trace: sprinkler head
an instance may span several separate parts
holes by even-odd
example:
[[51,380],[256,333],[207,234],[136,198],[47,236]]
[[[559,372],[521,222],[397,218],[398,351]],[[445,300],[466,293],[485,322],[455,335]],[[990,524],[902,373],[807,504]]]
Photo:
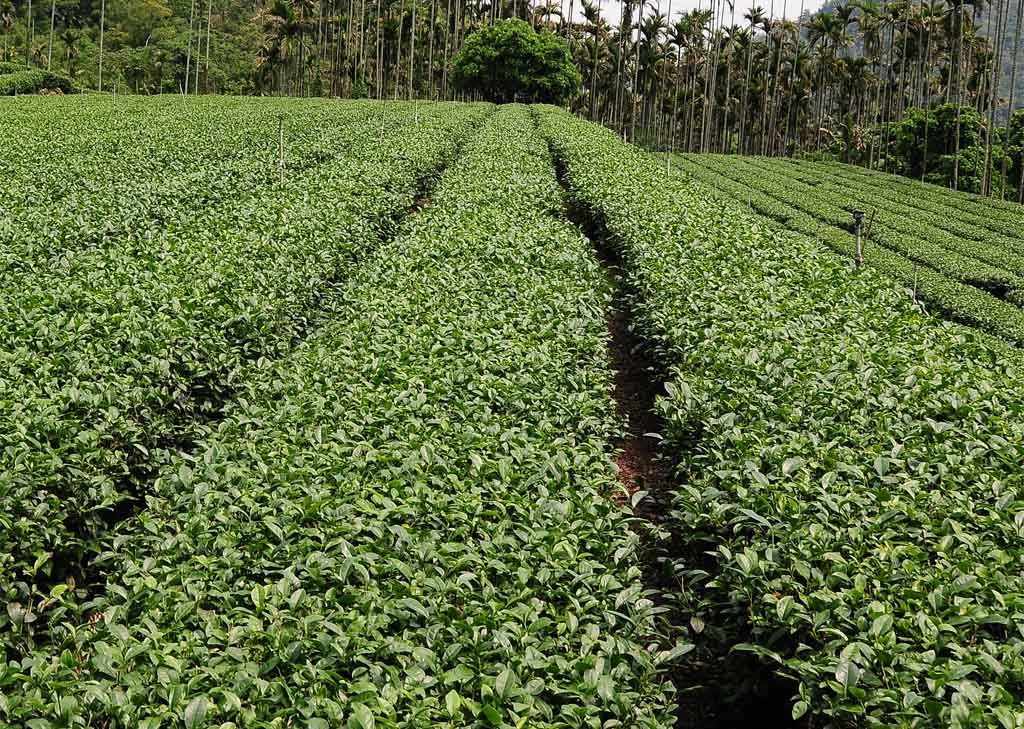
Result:
[[859,225],[863,220],[865,214],[863,211],[856,209],[852,210],[852,214],[855,224]]

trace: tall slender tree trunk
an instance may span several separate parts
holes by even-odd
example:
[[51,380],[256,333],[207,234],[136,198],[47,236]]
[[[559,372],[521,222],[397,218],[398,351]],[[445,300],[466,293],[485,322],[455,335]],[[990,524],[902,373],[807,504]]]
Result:
[[723,106],[723,119],[721,135],[721,153],[727,153],[731,136],[729,132],[730,120],[732,71],[733,61],[736,46],[735,41],[735,4],[731,3],[730,8],[729,52],[726,57],[726,75],[725,102]]
[[437,95],[435,87],[434,58],[435,32],[437,0],[431,0],[430,30],[428,36],[427,86],[427,93],[430,99],[436,99]]
[[925,123],[922,168],[921,181],[925,181],[928,169],[928,147],[929,139],[931,88],[930,79],[932,39],[932,30],[929,26],[926,40],[925,55],[923,99],[923,106],[925,113]]
[[46,67],[47,71],[51,71],[52,58],[53,42],[55,23],[55,0],[51,0],[51,7],[48,44],[47,59],[47,65]]
[[642,21],[644,0],[640,0],[638,4],[637,34],[635,60],[634,79],[632,92],[633,96],[631,107],[630,132],[630,141],[635,140],[636,120],[639,98],[638,100],[640,72],[640,59],[642,36]]
[[100,25],[99,48],[99,60],[98,83],[98,90],[102,90],[103,55],[103,47],[105,24],[105,0],[101,0],[101,14]]
[[597,9],[597,16],[594,23],[593,40],[593,51],[591,76],[590,103],[590,116],[591,120],[596,120],[597,116],[597,80],[599,71],[598,67],[599,59],[599,47],[601,0],[598,0]]
[[362,85],[362,92],[369,96],[369,86],[367,62],[367,46],[369,31],[369,8],[367,0],[360,0],[360,35],[359,66],[356,74]]
[[[199,77],[199,73],[202,41],[201,26],[198,27],[201,29],[197,29],[196,38],[196,55],[194,67],[194,75],[193,94],[198,96]],[[207,0],[209,4],[211,0]]]
[[954,166],[954,189],[959,191],[959,157],[961,137],[961,114],[963,83],[963,62],[962,58],[964,34],[963,23],[963,10],[962,1],[957,6],[957,23],[958,29],[956,70],[957,74],[956,105],[955,149]]
[[32,0],[28,0],[26,16],[25,52],[25,66],[31,66],[31,52],[33,23]]
[[195,5],[195,0],[192,0],[191,4],[189,20],[189,28],[187,40],[186,67],[184,82],[184,94],[186,97],[189,93],[189,86],[191,70],[191,63],[192,41]]
[[754,26],[753,17],[751,17],[749,30],[750,34],[748,38],[746,71],[744,77],[744,89],[741,110],[741,116],[739,124],[739,153],[744,154],[747,150],[747,135],[748,105],[750,81],[754,48]]
[[204,93],[209,93],[210,89],[210,82],[209,78],[211,47],[212,10],[213,0],[208,0],[208,10],[206,36],[206,50],[204,88]]
[[664,72],[661,80],[664,83],[659,83],[659,100],[657,103],[659,127],[658,136],[658,144],[664,149],[664,137],[666,132],[665,113],[667,90],[671,85],[669,70],[669,63],[668,59],[670,55],[672,42],[671,30],[672,24],[672,0],[669,0],[668,7],[668,12],[666,18],[666,44],[665,48],[666,52],[663,61]]
[[774,23],[774,0],[771,0],[768,21],[765,33],[765,59],[764,80],[761,97],[760,120],[760,137],[756,148],[759,154],[764,155],[767,143],[767,134],[766,123],[771,74],[771,61],[773,53],[773,35],[772,30]]
[[986,131],[985,164],[982,188],[982,193],[987,196],[991,196],[992,152],[993,139],[995,132],[995,114],[998,101],[999,82],[1001,76],[1002,42],[1005,31],[1005,9],[1007,4],[1007,0],[998,0],[996,15],[996,33],[992,43],[995,55],[992,72],[991,95],[989,106],[988,126]]
[[700,140],[699,150],[703,153],[709,152],[709,131],[713,115],[714,97],[714,81],[717,75],[716,40],[718,10],[721,0],[711,0],[711,22],[709,33],[706,56],[704,92],[704,101],[702,109]]
[[[798,66],[802,36],[802,27],[804,8],[804,0],[801,0],[800,12],[796,29],[796,34],[794,52],[792,63],[786,114],[784,138],[783,141],[783,151],[785,152],[788,146],[789,136],[789,126],[792,113],[794,99],[796,92],[796,85]],[[794,134],[798,135],[799,131],[794,120]]]
[[783,0],[783,6],[779,38],[777,44],[775,64],[775,68],[771,78],[771,91],[769,97],[769,105],[766,117],[767,140],[764,153],[768,155],[774,155],[775,141],[778,136],[776,128],[777,120],[777,110],[776,97],[778,96],[781,73],[782,54],[784,43],[785,21],[788,4],[786,0]]
[[397,48],[395,61],[394,98],[396,101],[399,97],[400,79],[402,64],[402,46],[404,22],[405,0],[401,0],[399,11],[397,37]]
[[904,114],[906,106],[905,102],[906,98],[906,93],[909,87],[907,83],[906,76],[907,45],[908,41],[910,20],[910,7],[909,2],[905,9],[906,16],[904,20],[904,29],[902,41],[901,60],[899,80],[899,87],[900,91],[896,111],[896,118],[901,119]]
[[620,4],[620,20],[618,37],[618,52],[616,62],[616,81],[615,94],[613,103],[615,122],[618,133],[623,133],[625,127],[621,104],[623,93],[623,86],[622,75],[624,60],[625,46],[623,26],[625,21],[626,11],[630,7],[627,1]]
[[882,123],[883,127],[882,140],[882,149],[884,154],[883,163],[883,170],[888,171],[890,162],[889,147],[889,123],[892,119],[892,106],[893,82],[895,62],[894,58],[895,50],[895,29],[896,21],[894,17],[889,24],[888,63],[885,67],[883,99]]
[[442,75],[442,97],[448,99],[448,79],[450,35],[452,16],[451,10],[452,6],[452,0],[447,0],[447,6],[445,28],[445,34],[444,53]]
[[377,0],[376,6],[375,23],[375,60],[374,64],[375,82],[375,94],[378,101],[382,100],[384,95],[383,86],[383,48],[382,37],[383,21],[381,13],[381,0]]
[[414,84],[415,58],[417,23],[417,10],[418,0],[412,0],[411,34],[410,49],[409,77],[408,92],[410,100],[414,98]]
[[[1018,0],[1016,15],[1016,22],[1011,63],[1010,87],[1007,111],[1007,134],[1009,134],[1009,123],[1014,112],[1015,92],[1021,34],[1022,16],[1024,16],[1024,0]],[[1007,179],[1007,160],[1008,156],[1005,149],[1001,162],[1001,180],[1000,193],[1001,199],[1005,199],[1005,194]],[[1018,176],[1024,181],[1024,170],[1018,170]]]

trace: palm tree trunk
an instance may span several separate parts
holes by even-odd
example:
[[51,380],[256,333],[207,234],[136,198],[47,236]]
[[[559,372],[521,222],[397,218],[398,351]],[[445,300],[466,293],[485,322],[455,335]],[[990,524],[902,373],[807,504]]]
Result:
[[374,64],[375,86],[375,94],[378,101],[382,100],[384,95],[383,86],[383,64],[382,60],[383,56],[382,29],[381,0],[377,0],[376,4],[375,23],[375,59]]
[[393,95],[395,100],[399,99],[400,78],[402,63],[402,47],[405,7],[405,0],[400,0],[397,35],[397,47],[394,68],[394,75],[395,73]]
[[213,0],[209,0],[208,5],[207,30],[206,35],[206,49],[204,89],[204,93],[209,93],[209,80],[210,58],[211,33],[212,25],[212,10]]
[[452,16],[452,0],[448,0],[447,7],[445,25],[445,39],[442,78],[442,97],[448,99],[448,78],[449,56],[449,45],[450,31]]
[[678,108],[680,89],[682,78],[682,62],[683,52],[682,43],[680,42],[677,49],[674,86],[672,116],[672,122],[670,132],[670,150],[674,154],[678,135]]
[[599,49],[599,40],[601,0],[598,0],[597,9],[597,16],[594,24],[593,43],[594,49],[592,61],[591,78],[591,103],[590,116],[591,120],[596,120],[597,116],[597,83],[598,71]]
[[417,10],[418,0],[412,0],[411,34],[408,93],[408,97],[411,101],[414,97],[414,86],[415,56],[417,24]]
[[714,94],[714,81],[717,75],[717,55],[716,51],[717,41],[716,37],[717,29],[718,8],[721,4],[721,0],[711,0],[711,22],[709,33],[706,56],[704,92],[704,102],[702,110],[702,119],[699,148],[702,153],[709,152],[709,133],[713,116],[713,108],[715,103]]
[[[1018,0],[1014,41],[1012,54],[1010,84],[1007,114],[1007,132],[1009,132],[1009,122],[1014,112],[1015,91],[1019,46],[1020,48],[1022,17],[1024,13],[1024,0]],[[1001,199],[1004,199],[1007,179],[1007,156],[1005,149],[1001,163],[1001,184],[1000,189]],[[1018,169],[1018,175],[1024,181],[1024,171]]]
[[895,27],[896,21],[892,20],[889,26],[888,63],[885,69],[882,120],[883,127],[882,142],[882,147],[884,154],[883,169],[888,171],[890,162],[889,148],[889,130],[888,125],[892,120],[892,101],[894,81],[895,53]]
[[436,19],[437,0],[431,0],[431,5],[430,24],[428,36],[428,50],[426,94],[428,98],[436,100],[437,96],[435,87],[434,58],[435,29]]
[[46,67],[47,71],[51,71],[52,56],[55,21],[55,0],[51,0],[51,8],[48,45],[47,60],[47,65]]
[[350,82],[353,87],[357,77],[361,82],[363,92],[368,94],[368,85],[366,81],[366,44],[368,19],[367,6],[366,0],[360,0],[359,41],[359,49],[357,55],[357,62],[353,72],[353,77]]
[[640,70],[640,60],[643,8],[644,2],[641,0],[638,4],[637,35],[635,61],[633,90],[632,88],[633,97],[631,105],[630,132],[630,142],[635,139],[636,122],[638,98]]
[[[791,71],[790,86],[788,96],[783,144],[784,152],[788,146],[789,136],[789,126],[796,89],[797,70],[800,51],[800,45],[802,38],[802,27],[804,8],[804,0],[801,0],[800,13],[798,20],[796,31],[795,45]],[[794,128],[794,134],[798,134],[798,129]],[[795,121],[793,126],[796,127]]]
[[628,2],[623,1],[620,5],[620,17],[618,47],[618,52],[616,62],[616,72],[615,76],[616,80],[615,93],[613,104],[613,114],[617,131],[621,134],[624,130],[624,120],[622,112],[622,103],[623,90],[622,75],[625,47],[624,35],[623,28],[626,11],[629,6]]
[[910,15],[910,5],[908,4],[905,9],[906,15],[904,23],[904,27],[899,80],[899,86],[900,92],[897,105],[897,119],[902,119],[906,106],[905,102],[906,98],[906,92],[909,87],[906,80],[906,69],[907,47],[909,33]]
[[192,0],[191,5],[189,23],[189,29],[187,43],[187,47],[186,70],[184,82],[184,94],[186,97],[189,93],[189,87],[191,64],[192,39],[194,18],[195,4],[195,0]]
[[780,105],[775,102],[779,92],[781,72],[782,51],[784,45],[785,21],[788,4],[787,0],[783,0],[783,7],[781,19],[781,25],[776,57],[775,70],[772,81],[772,88],[769,100],[769,110],[767,127],[770,141],[766,144],[765,153],[770,155],[774,154],[775,141],[778,136],[776,128],[777,122],[777,110]]
[[32,0],[28,0],[26,18],[25,49],[25,64],[27,67],[31,65],[31,38],[33,21],[32,16]]
[[925,123],[922,168],[921,181],[925,181],[928,169],[928,148],[930,117],[930,104],[931,96],[930,71],[931,66],[932,30],[929,26],[929,31],[927,36],[925,50],[925,65],[924,86],[922,94],[923,98],[923,106],[925,113]]
[[724,153],[728,152],[729,135],[728,131],[729,123],[729,113],[731,105],[731,74],[733,62],[733,56],[735,48],[735,39],[733,35],[735,27],[735,4],[730,5],[730,36],[729,40],[731,48],[726,61],[727,67],[725,97],[725,102],[723,108],[723,119],[721,137],[721,151]]
[[99,47],[99,64],[97,89],[102,91],[103,52],[103,47],[105,24],[105,0],[101,0],[101,15],[100,24]]
[[201,33],[201,26],[198,27],[196,35],[196,55],[194,67],[194,75],[193,94],[198,96],[198,88],[199,72],[201,52],[201,42],[202,38]]
[[771,0],[768,21],[765,33],[765,41],[766,45],[765,54],[764,83],[762,87],[760,117],[760,139],[756,145],[760,155],[764,155],[767,142],[767,131],[765,123],[768,104],[769,90],[771,74],[771,60],[773,53],[773,35],[772,30],[774,22],[774,0]]
[[992,72],[991,91],[989,110],[988,127],[986,131],[985,166],[982,187],[982,194],[991,197],[992,145],[995,128],[995,113],[998,102],[998,92],[1001,73],[1002,42],[1005,31],[1005,10],[1008,0],[999,0],[996,16],[996,33],[992,43],[995,56]]
[[739,126],[739,152],[744,155],[747,150],[747,137],[748,105],[750,80],[754,47],[754,25],[753,18],[750,19],[750,34],[748,39],[747,52],[747,60],[746,71],[744,77],[744,90],[741,108],[741,116]]
[[955,149],[954,166],[954,189],[959,191],[959,156],[961,137],[961,113],[963,85],[963,63],[962,59],[963,45],[963,9],[962,3],[957,6],[958,44],[956,71],[958,78],[957,84],[956,105]]

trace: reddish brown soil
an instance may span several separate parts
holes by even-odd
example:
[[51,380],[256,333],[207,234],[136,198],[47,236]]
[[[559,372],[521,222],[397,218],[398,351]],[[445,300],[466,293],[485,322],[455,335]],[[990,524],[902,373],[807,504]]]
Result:
[[[615,373],[613,394],[618,412],[627,429],[614,454],[620,480],[631,499],[639,490],[648,492],[633,510],[641,520],[635,526],[644,538],[645,561],[643,565],[644,580],[653,600],[669,610],[662,615],[662,642],[668,647],[677,640],[691,641],[694,637],[686,631],[690,616],[682,613],[668,596],[677,589],[668,564],[681,558],[681,545],[671,523],[671,499],[676,480],[674,464],[660,446],[664,423],[656,408],[657,398],[664,392],[663,375],[640,344],[640,338],[632,327],[632,317],[617,258],[598,248],[598,256],[618,290],[608,317],[608,356]],[[736,686],[766,674],[764,668],[742,655],[724,655],[703,650],[690,654],[666,674],[676,689],[676,729],[779,729],[796,726],[789,718],[788,699],[792,687],[768,684],[767,689],[736,697]],[[745,676],[738,683],[736,673]]]
[[636,506],[637,514],[652,522],[661,523],[664,518],[664,509],[670,496],[672,480],[672,467],[659,454],[661,419],[654,408],[657,397],[662,391],[653,364],[638,345],[634,334],[630,329],[629,315],[621,301],[608,315],[609,339],[609,356],[615,373],[614,396],[618,413],[626,424],[626,435],[618,445],[614,460],[619,470],[620,480],[631,496],[638,491],[647,491],[648,495]]

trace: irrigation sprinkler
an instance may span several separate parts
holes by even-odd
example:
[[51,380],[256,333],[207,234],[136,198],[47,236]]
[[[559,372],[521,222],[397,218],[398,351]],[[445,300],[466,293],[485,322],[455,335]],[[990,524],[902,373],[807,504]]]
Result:
[[857,208],[852,211],[856,234],[856,243],[855,264],[857,268],[861,268],[863,263],[862,238],[862,224],[865,213]]

